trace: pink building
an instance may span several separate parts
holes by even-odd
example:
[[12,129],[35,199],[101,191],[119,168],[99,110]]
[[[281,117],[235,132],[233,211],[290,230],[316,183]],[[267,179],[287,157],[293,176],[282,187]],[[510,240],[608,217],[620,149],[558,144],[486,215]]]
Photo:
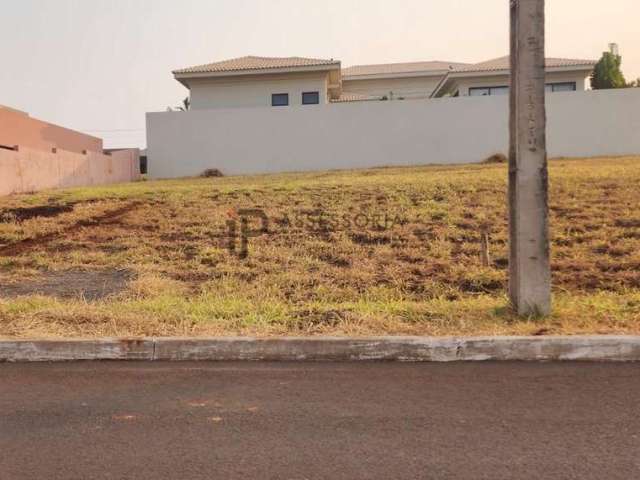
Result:
[[0,195],[35,192],[40,190],[110,184],[135,181],[139,178],[139,149],[126,149],[108,153],[103,152],[103,143],[101,139],[32,118],[27,113],[6,107],[0,106]]
[[18,146],[35,150],[49,151],[53,148],[79,153],[85,151],[103,153],[103,143],[102,139],[32,118],[27,113],[0,105],[0,146],[9,147]]

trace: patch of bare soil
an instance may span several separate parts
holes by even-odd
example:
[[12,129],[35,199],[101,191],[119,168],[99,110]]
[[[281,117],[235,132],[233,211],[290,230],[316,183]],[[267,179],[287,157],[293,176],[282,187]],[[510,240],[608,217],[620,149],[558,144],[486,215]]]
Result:
[[0,297],[9,298],[31,295],[40,295],[54,297],[59,299],[82,298],[88,301],[96,301],[121,292],[126,288],[128,283],[135,278],[135,274],[128,270],[104,270],[98,271],[68,270],[59,272],[44,272],[39,278],[25,281],[6,283],[0,279]]
[[102,225],[110,225],[117,221],[123,216],[139,206],[140,202],[132,202],[120,208],[106,212],[98,216],[87,219],[81,220],[60,232],[55,232],[46,234],[32,238],[28,238],[18,242],[4,246],[0,248],[0,256],[15,256],[26,252],[33,248],[47,243],[53,240],[84,227],[92,227]]
[[71,204],[66,205],[46,205],[30,207],[26,207],[7,209],[0,211],[0,222],[20,222],[34,218],[42,217],[45,218],[55,217],[63,213],[71,212],[75,206]]

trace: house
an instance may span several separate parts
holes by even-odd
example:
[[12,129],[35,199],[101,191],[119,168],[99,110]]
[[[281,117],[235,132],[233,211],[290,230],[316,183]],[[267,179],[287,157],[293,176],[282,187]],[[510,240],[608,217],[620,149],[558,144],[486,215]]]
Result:
[[173,73],[175,78],[190,90],[190,108],[194,110],[220,108],[303,105],[325,104],[340,97],[341,91],[341,65],[339,61],[296,57],[282,58],[273,58],[248,56],[239,58],[176,70]]
[[[431,97],[454,96],[478,96],[505,95],[509,93],[510,61],[509,55],[473,65],[460,66],[448,72],[442,78],[432,93]],[[546,58],[545,66],[546,70],[546,92],[579,91],[587,90],[589,77],[597,61],[588,60],[557,58]]]
[[429,98],[442,79],[451,71],[467,65],[462,63],[434,61],[383,64],[371,65],[359,65],[348,67],[342,70],[342,83],[344,95],[354,94],[370,98],[381,99],[386,98],[391,100],[400,99]]
[[[414,165],[472,163],[509,150],[509,102],[506,94],[509,87],[509,62],[504,58],[473,64],[439,61],[366,65],[343,68],[340,62],[332,59],[243,57],[174,71],[175,77],[191,91],[191,111],[148,112],[146,116],[149,178],[170,178],[199,175],[214,168],[226,175],[236,175]],[[640,151],[640,90],[628,89],[587,91],[587,79],[594,65],[594,61],[548,58],[546,72],[548,125],[548,152],[551,157],[573,157],[629,155]]]
[[[446,96],[474,96],[507,94],[509,82],[509,56],[475,64],[441,61],[431,61],[369,65],[359,65],[343,68],[340,61],[297,57],[280,58],[247,56],[173,71],[174,77],[190,90],[191,108],[195,110],[223,108],[300,106],[373,100],[399,100],[422,99]],[[587,80],[596,62],[591,60],[547,58],[548,92],[587,90]]]

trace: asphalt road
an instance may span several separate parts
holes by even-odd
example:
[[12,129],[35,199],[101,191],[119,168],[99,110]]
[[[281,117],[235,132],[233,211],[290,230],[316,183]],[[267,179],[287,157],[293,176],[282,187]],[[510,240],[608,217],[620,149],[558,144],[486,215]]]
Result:
[[78,363],[70,364],[0,364],[0,480],[75,479],[284,479],[291,480],[314,479],[623,479],[640,478],[640,364],[402,364],[380,363],[339,364],[243,363]]

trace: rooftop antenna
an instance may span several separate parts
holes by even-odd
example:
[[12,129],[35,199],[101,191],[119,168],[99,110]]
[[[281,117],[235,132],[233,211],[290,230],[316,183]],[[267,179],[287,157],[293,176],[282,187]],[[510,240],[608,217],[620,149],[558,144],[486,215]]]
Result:
[[619,47],[617,43],[609,43],[609,52],[615,56],[619,56]]

